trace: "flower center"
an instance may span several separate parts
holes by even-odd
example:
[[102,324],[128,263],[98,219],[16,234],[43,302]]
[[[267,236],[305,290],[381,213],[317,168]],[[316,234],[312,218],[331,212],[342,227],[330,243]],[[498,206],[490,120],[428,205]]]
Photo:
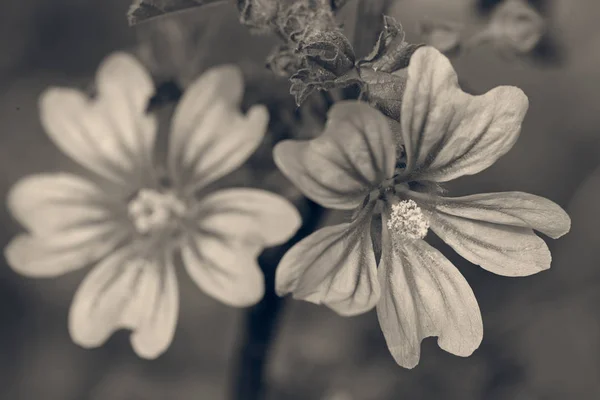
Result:
[[429,222],[418,205],[412,200],[403,200],[392,205],[390,217],[387,222],[387,227],[391,233],[393,238],[400,240],[413,239],[423,239],[427,234],[429,227]]
[[141,189],[133,199],[129,202],[128,209],[129,216],[138,232],[142,234],[146,234],[163,229],[177,219],[185,214],[187,207],[173,192],[162,192],[151,189]]

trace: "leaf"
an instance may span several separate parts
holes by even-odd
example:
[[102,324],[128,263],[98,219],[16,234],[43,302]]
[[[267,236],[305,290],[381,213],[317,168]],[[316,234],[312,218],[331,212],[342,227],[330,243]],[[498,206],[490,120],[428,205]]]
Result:
[[211,4],[224,2],[227,0],[134,0],[127,14],[128,21],[131,27],[132,26],[153,18],[179,11]]

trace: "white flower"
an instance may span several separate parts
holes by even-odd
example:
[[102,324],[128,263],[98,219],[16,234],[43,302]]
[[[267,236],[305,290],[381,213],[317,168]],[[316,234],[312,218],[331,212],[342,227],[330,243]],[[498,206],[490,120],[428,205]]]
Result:
[[532,51],[539,43],[546,31],[546,24],[542,16],[525,0],[505,0],[493,10],[488,26],[484,29],[472,37],[465,43],[465,47],[470,48],[477,46],[483,43],[490,43],[498,48],[498,50],[508,53],[519,54],[525,54]]
[[434,47],[443,53],[447,54],[457,51],[461,43],[461,35],[463,28],[460,24],[448,21],[426,19],[422,19],[419,24],[418,27],[421,37],[427,45]]
[[[544,198],[521,192],[494,193],[452,198],[441,196],[438,184],[485,170],[510,149],[517,139],[528,105],[527,96],[517,87],[498,87],[481,96],[472,96],[460,90],[457,77],[448,59],[432,47],[422,47],[413,54],[408,69],[408,77],[401,107],[402,152],[397,153],[396,139],[385,116],[361,101],[341,102],[332,107],[324,133],[311,141],[283,141],[274,148],[275,161],[284,174],[308,197],[328,208],[355,211],[351,222],[322,228],[293,246],[281,260],[276,273],[276,289],[280,296],[292,292],[295,298],[326,305],[342,315],[356,315],[376,307],[380,324],[390,350],[399,365],[412,369],[419,361],[421,339],[437,335],[440,348],[457,355],[468,356],[479,346],[483,335],[481,314],[473,292],[458,270],[437,250],[423,240],[430,229],[466,259],[496,274],[508,276],[527,276],[550,267],[551,256],[547,244],[533,232],[538,231],[557,239],[570,229],[570,218],[558,205]],[[381,249],[379,260],[374,249]]]
[[42,123],[53,142],[65,153],[93,173],[92,180],[65,173],[42,174],[27,177],[16,183],[9,195],[8,204],[13,216],[29,231],[14,238],[5,250],[6,259],[15,271],[34,277],[52,277],[95,264],[75,294],[69,317],[69,331],[75,343],[88,348],[101,346],[116,329],[125,328],[132,330],[131,343],[137,354],[145,358],[155,358],[166,350],[172,341],[178,316],[179,298],[173,255],[179,253],[189,275],[202,290],[230,306],[248,306],[260,300],[264,292],[263,276],[255,258],[264,248],[286,242],[300,226],[300,218],[294,206],[280,196],[257,189],[229,188],[197,197],[197,191],[242,165],[263,139],[269,115],[263,106],[253,106],[245,116],[238,109],[243,90],[242,74],[234,66],[223,66],[209,70],[190,86],[177,107],[171,123],[166,177],[160,176],[153,157],[157,128],[156,118],[145,111],[154,90],[151,78],[135,58],[124,53],[114,53],[102,63],[96,76],[97,95],[94,100],[73,89],[51,88],[42,94],[40,101]]

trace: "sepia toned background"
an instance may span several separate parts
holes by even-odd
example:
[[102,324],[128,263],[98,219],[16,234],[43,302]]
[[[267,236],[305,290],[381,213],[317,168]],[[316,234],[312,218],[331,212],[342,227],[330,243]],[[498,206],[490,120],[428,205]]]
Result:
[[[354,318],[342,318],[324,307],[293,301],[287,302],[270,356],[268,379],[270,398],[277,400],[399,400],[403,399],[492,400],[600,399],[600,109],[600,2],[596,0],[552,0],[532,2],[542,9],[550,27],[547,48],[527,58],[505,59],[486,47],[452,59],[464,88],[478,94],[498,85],[517,85],[530,97],[530,107],[521,136],[514,149],[482,174],[457,180],[448,186],[452,195],[511,190],[524,191],[547,197],[567,208],[574,222],[571,234],[549,244],[554,256],[551,270],[526,278],[497,277],[463,260],[438,241],[434,243],[459,268],[473,288],[482,310],[485,331],[483,343],[471,358],[464,359],[442,352],[431,337],[423,342],[421,362],[414,370],[400,369],[389,355],[374,312]],[[67,315],[73,293],[87,270],[51,279],[29,279],[15,274],[2,259],[0,263],[0,399],[103,400],[225,399],[229,391],[244,310],[231,309],[204,295],[180,272],[181,314],[174,342],[165,354],[155,361],[140,360],[130,348],[127,331],[115,334],[102,349],[84,350],[71,343],[67,330]],[[41,128],[36,102],[41,91],[52,84],[88,88],[99,61],[113,50],[134,48],[137,28],[128,28],[125,15],[129,5],[127,0],[10,0],[0,13],[0,196],[4,199],[10,186],[27,174],[78,168],[52,145]],[[199,24],[211,22],[211,38],[203,61],[207,66],[223,62],[261,63],[275,41],[251,35],[237,23],[235,9],[231,4],[193,12]],[[474,31],[486,21],[485,0],[397,0],[391,14],[404,24],[409,40],[417,43],[416,21],[424,17],[458,21]],[[1,203],[0,244],[3,248],[20,229]],[[343,18],[351,31],[355,2],[351,0]]]

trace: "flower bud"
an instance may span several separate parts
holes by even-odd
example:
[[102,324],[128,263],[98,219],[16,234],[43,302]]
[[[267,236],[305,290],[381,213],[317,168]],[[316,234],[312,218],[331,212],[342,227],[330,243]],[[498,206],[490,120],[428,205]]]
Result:
[[390,73],[403,68],[407,68],[411,55],[422,45],[417,45],[411,44],[405,41],[405,34],[400,24],[393,18],[388,16],[384,16],[384,28],[379,37],[373,49],[369,55],[359,62],[361,66],[369,67],[376,71],[386,72]]
[[401,101],[406,81],[403,71],[408,66],[411,56],[421,45],[410,44],[404,40],[405,34],[400,24],[392,17],[384,16],[384,28],[379,37],[377,42],[369,55],[358,62],[359,75],[363,83],[362,96],[373,106],[392,119],[398,121],[400,117]]
[[266,65],[275,75],[285,77],[290,77],[301,68],[303,63],[299,52],[287,45],[282,45],[275,47],[267,57],[266,61]]
[[237,3],[240,14],[240,22],[256,32],[268,32],[272,30],[279,10],[279,3],[275,0],[238,0]]

